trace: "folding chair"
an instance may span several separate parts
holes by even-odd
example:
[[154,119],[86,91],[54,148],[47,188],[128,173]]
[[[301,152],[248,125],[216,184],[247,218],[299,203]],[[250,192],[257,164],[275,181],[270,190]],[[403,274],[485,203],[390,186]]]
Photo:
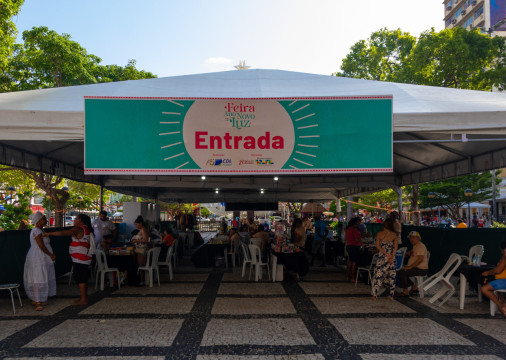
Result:
[[441,284],[441,288],[429,301],[430,303],[434,303],[441,297],[446,294],[446,297],[438,304],[441,306],[452,296],[455,291],[455,287],[450,281],[452,274],[457,270],[463,260],[459,254],[454,253],[450,255],[450,256],[447,262],[443,268],[439,272],[435,274],[430,277],[424,282],[423,291],[427,291],[428,290],[437,284]]
[[356,277],[355,286],[356,287],[358,282],[359,274],[361,271],[369,273],[368,274],[368,284],[371,283],[372,285],[372,275],[374,271],[379,255],[377,252],[376,254],[374,254],[370,264],[368,267],[358,267],[357,269],[357,273]]

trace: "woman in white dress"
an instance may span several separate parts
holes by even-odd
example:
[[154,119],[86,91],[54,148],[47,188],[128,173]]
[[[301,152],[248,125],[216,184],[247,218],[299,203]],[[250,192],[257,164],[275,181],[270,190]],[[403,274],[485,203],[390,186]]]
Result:
[[47,218],[40,212],[36,212],[32,217],[32,222],[36,226],[31,230],[30,237],[30,248],[27,254],[24,269],[24,287],[28,298],[32,300],[32,305],[35,306],[35,310],[39,311],[43,310],[43,306],[47,305],[47,297],[56,295],[56,285],[54,264],[55,256],[51,247],[49,237],[43,237],[43,228],[47,223]]

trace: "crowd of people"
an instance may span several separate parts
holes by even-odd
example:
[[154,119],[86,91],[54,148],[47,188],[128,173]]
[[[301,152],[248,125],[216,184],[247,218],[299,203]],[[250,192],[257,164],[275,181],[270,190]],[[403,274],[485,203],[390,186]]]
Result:
[[[47,219],[42,213],[38,212],[32,216],[31,221],[35,225],[30,234],[30,248],[26,257],[24,272],[24,283],[25,291],[36,311],[41,311],[47,304],[48,298],[56,294],[56,286],[54,264],[56,257],[50,245],[50,237],[71,236],[69,254],[72,260],[74,281],[78,284],[80,297],[72,305],[81,306],[88,304],[87,287],[93,255],[89,250],[96,248],[107,253],[118,235],[117,227],[109,220],[105,211],[101,211],[98,217],[93,221],[85,214],[78,214],[72,228],[53,232],[45,232],[44,228],[47,224]],[[408,236],[412,249],[407,255],[407,262],[399,271],[396,262],[396,253],[402,243],[401,235],[402,225],[397,212],[392,211],[382,223],[382,230],[376,234],[375,247],[378,256],[372,280],[372,299],[376,300],[383,287],[387,290],[388,298],[405,297],[415,294],[420,290],[410,279],[416,276],[425,276],[428,272],[428,252],[418,232],[412,231]],[[342,245],[344,258],[346,258],[346,275],[348,280],[355,282],[357,275],[357,266],[364,242],[369,236],[362,217],[352,217],[344,230],[342,221],[338,223],[336,233],[317,214],[313,219],[308,216],[293,219],[292,225],[283,220],[277,225],[290,227],[288,239],[311,259],[310,265],[314,266],[316,261],[324,268],[327,264],[326,250],[330,241]],[[166,249],[174,244],[177,235],[170,227],[161,234],[158,226],[150,230],[143,218],[139,215],[134,223],[136,230],[130,241],[134,248],[134,255],[137,266],[145,266],[147,249],[152,244],[153,236],[158,237],[160,246]],[[220,233],[228,233],[230,239],[238,238],[240,232],[247,232],[252,239],[259,239],[259,245],[263,254],[267,253],[268,248],[273,240],[274,233],[268,229],[269,224],[263,224],[251,218],[238,222],[231,228],[224,223]],[[494,291],[498,289],[506,289],[506,241],[501,246],[501,260],[495,269],[484,272],[483,276],[488,282],[483,284],[482,293],[496,303],[501,312],[506,315],[506,305],[500,296],[495,295]],[[397,286],[403,290],[395,294],[397,276]],[[140,285],[145,281],[141,276]]]

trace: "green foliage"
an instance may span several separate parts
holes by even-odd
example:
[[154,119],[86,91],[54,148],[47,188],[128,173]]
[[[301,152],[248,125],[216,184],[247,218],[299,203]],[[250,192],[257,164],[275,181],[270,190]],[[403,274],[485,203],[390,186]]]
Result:
[[15,85],[9,90],[27,90],[56,87],[89,84],[105,82],[143,79],[157,77],[151,73],[136,69],[136,60],[129,60],[128,64],[124,67],[116,65],[100,65],[101,59],[97,56],[89,53],[78,43],[72,40],[70,34],[60,34],[45,27],[33,27],[32,29],[23,32],[24,44],[16,44],[8,72],[11,82]]
[[[397,207],[398,200],[398,196],[396,192],[390,188],[386,190],[380,191],[360,196],[360,202],[365,205],[375,206],[378,207],[385,208],[389,205]],[[375,209],[373,208],[368,208],[370,211]]]
[[[419,191],[420,207],[423,208],[441,207],[448,210],[451,216],[455,219],[459,217],[458,212],[459,208],[463,206],[468,200],[471,202],[479,202],[489,199],[492,195],[492,174],[488,172],[465,175],[444,180],[420,184]],[[473,191],[473,195],[469,199],[465,196],[464,191],[469,188]],[[428,192],[433,192],[435,195],[433,199],[428,198]],[[497,176],[496,184],[500,183],[501,179]]]
[[341,67],[342,73],[334,74],[340,76],[372,80],[392,81],[396,81],[398,72],[401,71],[416,41],[416,38],[407,33],[401,31],[400,29],[392,31],[385,28],[373,33],[367,41],[362,40],[353,45],[349,54],[343,59]]
[[[99,211],[100,207],[100,186],[98,185],[75,181],[67,180],[67,185],[71,194],[75,194],[75,197],[81,195],[85,200],[83,200],[82,208],[85,208]],[[111,191],[104,189],[103,193],[104,197],[104,205],[107,201],[112,193]],[[71,195],[71,200],[73,197],[74,195]]]
[[206,217],[210,215],[211,214],[209,210],[205,207],[201,207],[201,208],[200,212],[201,216]]
[[505,39],[499,36],[492,38],[475,30],[469,31],[460,27],[455,27],[437,32],[433,29],[422,33],[409,58],[410,71],[405,72],[402,82],[409,82],[418,84],[466,89],[491,90],[493,85],[506,87],[506,79],[499,77],[504,68],[500,61],[506,54],[504,50]]
[[98,66],[95,71],[95,77],[98,82],[110,82],[130,80],[136,80],[143,79],[156,78],[156,76],[150,72],[142,70],[138,70],[136,67],[136,60],[131,59],[125,67],[123,67],[116,65],[112,65]]
[[342,71],[333,75],[366,79],[446,87],[481,90],[489,90],[494,86],[506,89],[506,38],[499,36],[492,38],[475,30],[469,31],[459,27],[436,32],[432,29],[421,34],[419,39],[398,30],[391,31],[385,28],[373,33],[368,40],[362,40],[353,45],[349,54],[343,59],[341,67]]
[[12,17],[17,15],[24,1],[25,0],[2,0],[0,3],[0,92],[8,91],[11,87],[11,81],[7,74],[9,59],[13,52],[15,40],[17,35],[17,30],[12,18]]
[[[335,199],[334,201],[332,201],[329,207],[329,212],[333,212],[336,216],[338,214],[337,210],[336,201]],[[341,214],[345,214],[347,210],[347,203],[348,202],[339,200],[341,204]]]
[[94,73],[101,59],[94,55],[90,54],[76,42],[71,40],[71,36],[67,34],[59,34],[45,27],[35,27],[31,30],[23,31],[24,44],[16,46],[12,64],[12,75],[17,85],[17,90],[26,90],[96,83]]
[[4,165],[0,165],[0,183],[7,187],[12,186],[16,188],[16,191],[23,193],[27,191],[34,193],[37,188],[36,183],[22,171],[16,168]]
[[32,193],[28,191],[16,193],[17,200],[10,199],[8,200],[2,197],[0,201],[3,205],[5,209],[0,216],[0,227],[5,230],[16,230],[23,219],[28,223],[29,217],[32,213],[30,206],[30,200]]
[[506,224],[505,224],[498,222],[494,222],[491,226],[491,228],[506,228]]

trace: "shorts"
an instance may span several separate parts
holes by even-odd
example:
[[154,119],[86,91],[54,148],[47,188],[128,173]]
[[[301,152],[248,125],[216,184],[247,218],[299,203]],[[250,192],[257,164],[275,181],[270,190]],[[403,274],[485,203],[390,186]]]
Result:
[[490,284],[494,289],[495,290],[506,290],[506,279],[499,279],[497,280],[491,281]]
[[78,284],[84,283],[88,283],[89,276],[90,270],[90,265],[86,264],[77,263],[73,262],[73,275],[74,281]]
[[346,249],[348,253],[348,258],[350,262],[354,262],[354,263],[358,262],[360,254],[360,246],[356,245],[348,245],[347,244]]
[[325,240],[319,240],[313,239],[312,246],[312,254],[316,254],[320,253],[323,255],[325,255]]

